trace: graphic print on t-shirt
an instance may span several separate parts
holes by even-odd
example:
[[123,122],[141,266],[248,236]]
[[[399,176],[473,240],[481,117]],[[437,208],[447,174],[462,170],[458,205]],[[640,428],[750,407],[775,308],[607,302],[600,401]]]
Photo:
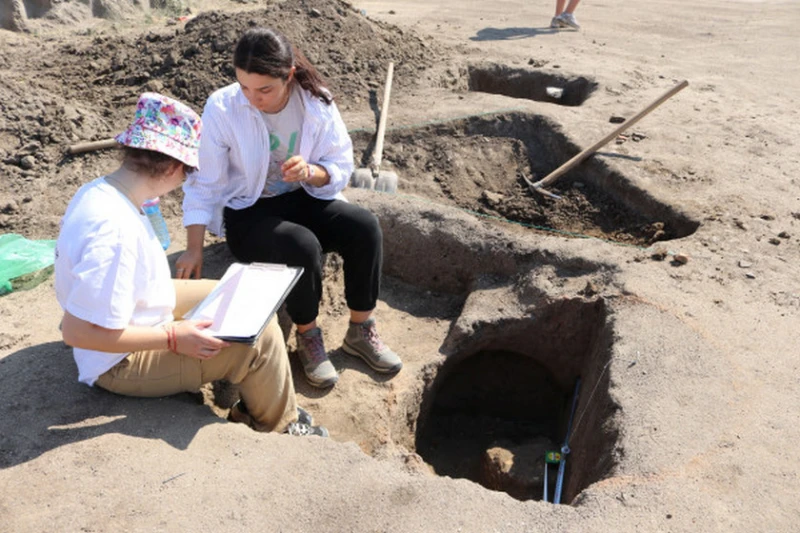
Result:
[[271,154],[265,187],[265,196],[274,196],[286,193],[296,188],[296,184],[284,182],[281,168],[285,161],[294,155],[294,150],[297,136],[297,132],[292,132],[288,142],[282,141],[276,132],[270,132],[270,150]]
[[283,174],[281,168],[285,161],[297,154],[299,145],[303,114],[303,104],[297,91],[293,91],[292,95],[284,108],[277,114],[261,113],[269,132],[270,152],[270,160],[265,184],[262,196],[269,197],[280,195],[300,188],[300,183],[290,183],[283,181]]

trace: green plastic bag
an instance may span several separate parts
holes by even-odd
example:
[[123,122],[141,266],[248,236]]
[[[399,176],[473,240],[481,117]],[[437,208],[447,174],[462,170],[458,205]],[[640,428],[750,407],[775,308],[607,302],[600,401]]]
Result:
[[33,241],[16,234],[2,234],[0,238],[0,296],[4,295],[16,290],[31,288],[44,280],[52,273],[55,256],[55,240],[41,240]]

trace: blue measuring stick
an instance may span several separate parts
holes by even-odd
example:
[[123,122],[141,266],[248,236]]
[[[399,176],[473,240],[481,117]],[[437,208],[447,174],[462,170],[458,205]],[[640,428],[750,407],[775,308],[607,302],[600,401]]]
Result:
[[553,503],[559,504],[561,499],[563,484],[563,480],[566,463],[566,456],[570,453],[569,440],[574,416],[577,405],[580,386],[580,377],[576,381],[576,382],[572,405],[564,444],[561,449],[561,460],[559,464],[558,474],[557,478]]

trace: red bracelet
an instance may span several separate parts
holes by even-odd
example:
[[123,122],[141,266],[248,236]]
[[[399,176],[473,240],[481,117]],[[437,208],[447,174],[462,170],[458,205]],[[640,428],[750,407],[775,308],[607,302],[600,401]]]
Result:
[[177,341],[174,326],[163,325],[162,327],[167,335],[167,346],[170,351],[177,354]]
[[171,351],[176,354],[178,354],[177,347],[177,334],[176,334],[174,326],[170,326],[172,341],[172,346]]

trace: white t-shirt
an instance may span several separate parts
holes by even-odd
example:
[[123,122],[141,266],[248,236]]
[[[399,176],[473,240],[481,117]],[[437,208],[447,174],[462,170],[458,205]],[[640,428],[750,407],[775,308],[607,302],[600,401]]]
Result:
[[[78,318],[108,329],[122,329],[129,325],[155,326],[172,320],[172,312],[175,306],[175,293],[166,256],[147,218],[119,191],[101,177],[80,188],[69,204],[61,223],[61,230],[56,244],[55,279],[56,296],[62,308]],[[74,358],[78,367],[80,381],[92,386],[97,378],[126,357],[127,353],[110,353],[74,348]]]
[[[200,168],[189,174],[184,184],[183,225],[205,225],[210,233],[224,237],[223,216],[225,206],[239,210],[253,206],[263,194],[271,153],[264,148],[268,145],[268,130],[259,110],[250,104],[238,83],[233,83],[214,92],[207,101],[203,113],[203,136],[199,151]],[[295,86],[305,109],[302,128],[302,137],[298,143],[298,153],[307,161],[325,168],[330,182],[320,187],[303,182],[301,186],[312,197],[323,200],[346,200],[342,192],[347,187],[354,168],[352,142],[335,102],[328,105],[305,90]]]
[[298,153],[305,109],[299,91],[294,88],[285,107],[277,113],[273,114],[260,112],[269,132],[270,156],[266,182],[261,197],[272,197],[294,191],[301,187],[300,182],[284,182],[281,168],[285,161]]

